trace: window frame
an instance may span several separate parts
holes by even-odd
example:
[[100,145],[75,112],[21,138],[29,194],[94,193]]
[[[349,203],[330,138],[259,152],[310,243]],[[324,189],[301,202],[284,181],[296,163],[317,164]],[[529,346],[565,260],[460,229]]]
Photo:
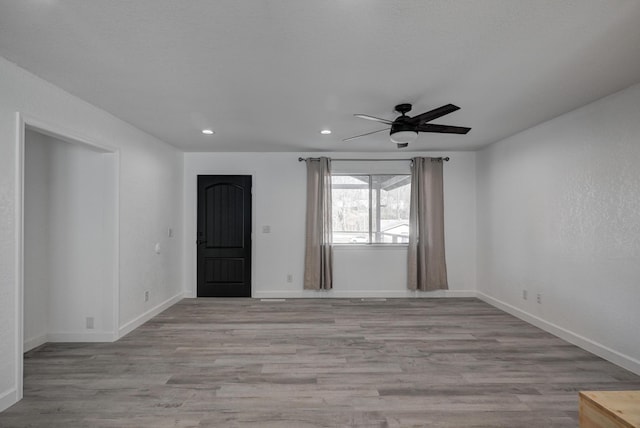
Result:
[[[351,242],[332,243],[332,245],[348,248],[359,247],[373,247],[377,246],[389,248],[390,247],[407,247],[409,235],[406,236],[406,242],[374,242],[374,236],[383,232],[374,230],[374,210],[376,210],[376,218],[381,222],[380,207],[380,194],[376,199],[376,207],[373,206],[375,189],[373,183],[373,177],[378,176],[403,176],[407,178],[409,186],[411,185],[411,174],[403,172],[331,172],[332,181],[331,190],[333,196],[334,185],[333,184],[333,177],[337,176],[356,177],[354,176],[368,177],[368,232],[353,232],[356,233],[368,234],[368,242]],[[338,233],[351,233],[348,231],[338,231]],[[336,230],[332,227],[332,238]],[[378,222],[375,229],[379,229],[380,224]],[[333,227],[333,214],[332,216],[332,225]]]

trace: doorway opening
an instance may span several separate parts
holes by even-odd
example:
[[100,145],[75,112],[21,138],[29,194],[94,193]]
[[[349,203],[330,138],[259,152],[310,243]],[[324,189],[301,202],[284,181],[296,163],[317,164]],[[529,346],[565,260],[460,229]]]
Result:
[[18,367],[17,380],[19,400],[22,396],[23,353],[48,342],[101,342],[117,340],[118,323],[118,151],[94,143],[57,132],[50,127],[19,116],[18,154],[19,194],[20,201],[18,221],[19,239],[18,318],[17,347]]

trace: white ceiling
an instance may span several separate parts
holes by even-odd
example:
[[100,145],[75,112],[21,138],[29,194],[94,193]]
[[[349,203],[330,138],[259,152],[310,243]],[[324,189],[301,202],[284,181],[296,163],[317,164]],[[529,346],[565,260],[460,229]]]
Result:
[[[640,81],[640,1],[634,0],[249,0],[146,0],[124,1],[80,0],[0,0],[0,55],[60,87],[185,151],[397,151],[385,132],[344,143],[341,139],[385,127],[353,116],[354,112],[394,119],[393,107],[400,102],[414,103],[414,115],[450,102],[462,109],[432,122],[473,128],[468,135],[421,134],[410,150],[463,150],[479,148]],[[216,135],[203,136],[200,129],[212,127]],[[323,127],[334,130],[330,137],[318,134]]]

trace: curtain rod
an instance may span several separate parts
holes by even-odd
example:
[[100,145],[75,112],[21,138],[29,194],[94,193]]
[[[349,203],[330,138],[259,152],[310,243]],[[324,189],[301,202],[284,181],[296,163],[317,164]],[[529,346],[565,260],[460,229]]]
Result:
[[[331,159],[332,162],[339,161],[411,161],[414,159]],[[308,160],[317,160],[320,158],[310,158],[312,157],[307,158],[299,157],[298,160],[300,162]],[[438,157],[433,159],[438,159],[447,162],[451,159],[448,157]]]

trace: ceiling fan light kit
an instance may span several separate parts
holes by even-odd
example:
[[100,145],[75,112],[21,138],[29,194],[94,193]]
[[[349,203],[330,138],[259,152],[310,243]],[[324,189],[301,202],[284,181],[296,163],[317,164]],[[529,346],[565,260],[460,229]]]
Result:
[[379,132],[390,130],[390,137],[391,141],[397,144],[398,148],[404,148],[410,143],[416,142],[419,132],[445,133],[454,134],[466,134],[472,128],[433,124],[427,123],[433,120],[458,110],[461,109],[453,104],[448,104],[413,117],[407,116],[406,113],[412,110],[412,104],[404,103],[395,106],[395,111],[402,113],[393,121],[364,114],[356,114],[355,116],[363,119],[370,120],[390,125],[390,128],[386,128],[381,130],[371,132],[348,138],[342,141],[346,141]]
[[399,131],[395,132],[391,131],[390,137],[391,141],[399,145],[397,146],[403,145],[404,148],[410,143],[414,142],[418,138],[418,133],[414,131]]

